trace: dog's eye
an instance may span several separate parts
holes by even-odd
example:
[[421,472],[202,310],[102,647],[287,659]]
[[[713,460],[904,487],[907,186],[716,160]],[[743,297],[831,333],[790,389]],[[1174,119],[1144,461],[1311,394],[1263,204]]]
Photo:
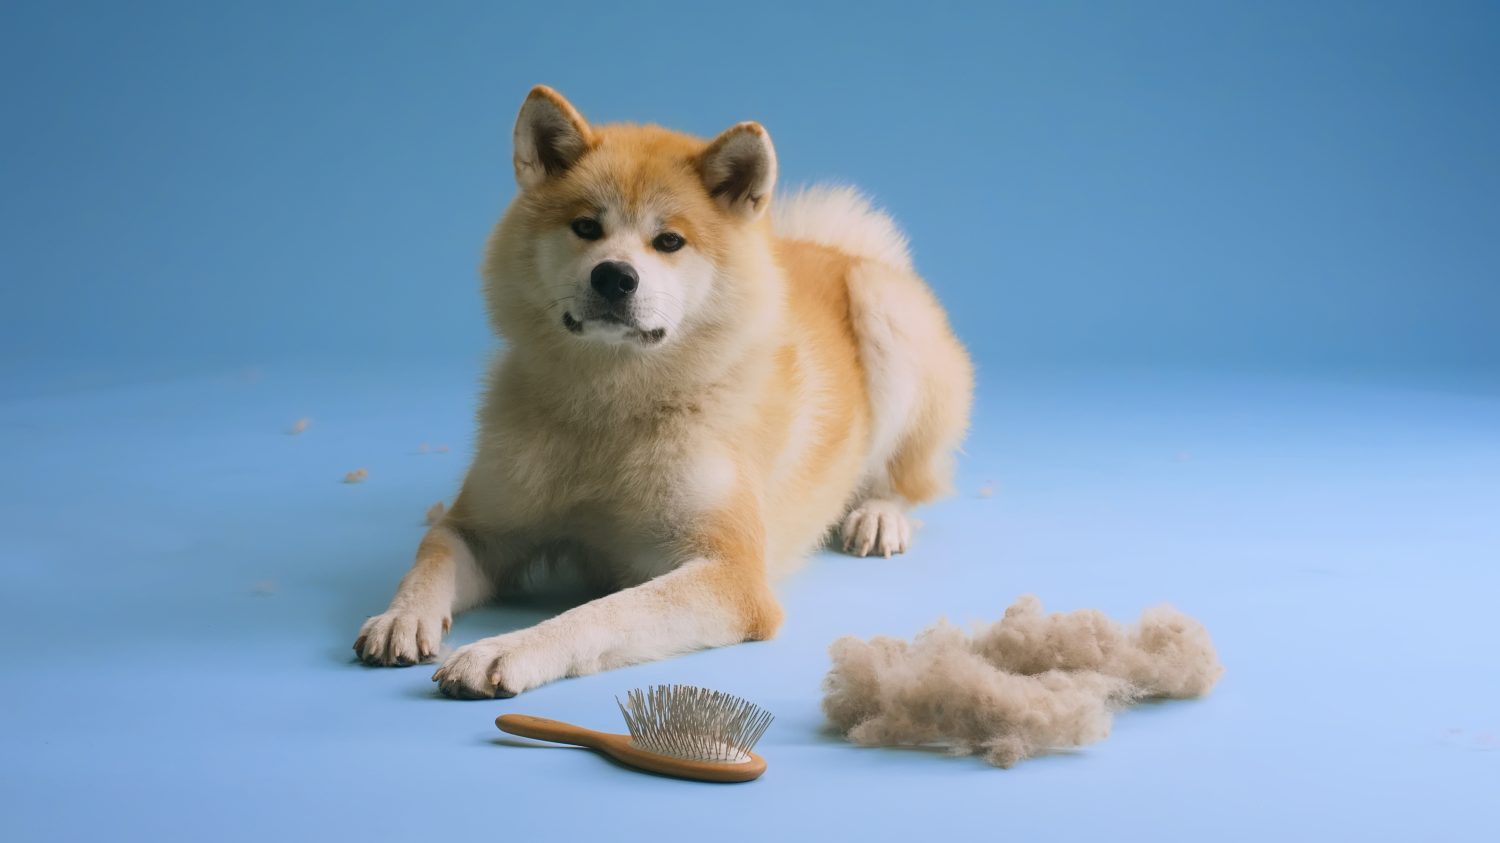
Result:
[[665,232],[657,236],[652,242],[653,247],[658,251],[667,253],[674,252],[682,248],[685,244],[684,238],[680,235],[670,232]]
[[591,218],[576,218],[570,225],[571,230],[579,237],[585,240],[598,240],[603,234],[602,227],[598,221]]

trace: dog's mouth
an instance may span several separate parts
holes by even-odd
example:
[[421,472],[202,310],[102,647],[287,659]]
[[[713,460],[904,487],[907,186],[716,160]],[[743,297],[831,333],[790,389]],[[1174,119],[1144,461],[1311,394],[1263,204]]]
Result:
[[585,317],[584,319],[575,318],[570,312],[565,311],[562,316],[562,323],[566,330],[576,335],[583,335],[587,323],[595,322],[623,329],[624,335],[629,338],[637,340],[645,345],[654,345],[662,341],[666,334],[666,328],[643,329],[630,320],[608,313]]

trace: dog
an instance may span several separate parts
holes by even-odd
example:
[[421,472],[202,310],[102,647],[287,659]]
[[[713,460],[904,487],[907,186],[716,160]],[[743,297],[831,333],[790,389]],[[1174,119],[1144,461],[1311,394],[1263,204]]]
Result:
[[973,390],[972,365],[935,296],[914,270],[903,233],[852,188],[816,187],[773,198],[778,159],[764,127],[743,121],[708,141],[652,125],[590,125],[561,94],[539,85],[525,99],[515,124],[513,163],[519,190],[488,240],[481,272],[491,325],[506,344],[488,374],[473,462],[451,509],[425,536],[387,611],[364,622],[353,648],[370,665],[408,665],[434,660],[455,614],[527,586],[541,566],[573,570],[602,595],[534,626],[471,643],[454,650],[432,676],[443,694],[457,698],[508,697],[559,679],[774,635],[784,617],[770,584],[839,531],[845,550],[858,556],[901,554],[913,540],[907,511],[950,490],[956,452],[966,431]]

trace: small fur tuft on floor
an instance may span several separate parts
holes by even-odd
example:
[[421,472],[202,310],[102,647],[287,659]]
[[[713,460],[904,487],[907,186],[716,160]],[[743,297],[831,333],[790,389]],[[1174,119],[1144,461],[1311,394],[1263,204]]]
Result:
[[824,682],[824,712],[843,735],[861,745],[948,745],[956,755],[976,754],[1002,768],[1050,750],[1079,746],[1108,737],[1114,710],[1145,698],[1185,698],[1206,695],[1223,671],[1205,627],[1167,605],[1147,610],[1136,625],[1126,628],[1094,609],[1046,615],[1038,598],[1027,595],[1013,604],[999,621],[971,636],[942,620],[909,642],[887,637],[838,639],[830,648],[833,666]]

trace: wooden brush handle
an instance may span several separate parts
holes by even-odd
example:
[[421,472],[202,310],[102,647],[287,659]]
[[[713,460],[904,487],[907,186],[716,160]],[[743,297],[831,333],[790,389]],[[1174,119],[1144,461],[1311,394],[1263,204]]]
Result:
[[504,714],[496,718],[496,727],[510,734],[546,741],[581,746],[601,751],[626,764],[661,774],[705,781],[728,782],[742,782],[758,778],[766,769],[766,760],[753,753],[748,753],[748,760],[737,763],[719,763],[680,758],[647,751],[632,744],[628,735],[599,732],[561,721],[521,714]]
[[545,718],[521,714],[506,714],[498,716],[495,723],[499,729],[511,734],[529,738],[592,748],[601,748],[607,736],[603,733],[572,724]]

